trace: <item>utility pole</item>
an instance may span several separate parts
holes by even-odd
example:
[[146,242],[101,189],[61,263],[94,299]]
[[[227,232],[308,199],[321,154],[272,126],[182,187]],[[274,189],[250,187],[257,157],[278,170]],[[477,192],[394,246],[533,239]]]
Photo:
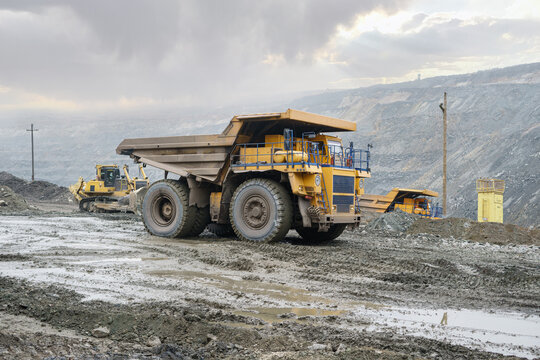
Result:
[[444,105],[442,102],[439,106],[443,113],[443,216],[446,216],[447,212],[447,94],[448,93],[444,92]]
[[32,160],[32,181],[34,181],[34,132],[39,130],[34,128],[33,122],[31,125],[31,128],[26,130],[31,132],[31,142]]

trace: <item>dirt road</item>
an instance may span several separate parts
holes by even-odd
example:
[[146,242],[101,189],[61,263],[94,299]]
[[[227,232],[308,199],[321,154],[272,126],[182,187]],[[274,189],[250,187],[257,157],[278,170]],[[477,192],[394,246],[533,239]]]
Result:
[[[486,359],[513,355],[531,358],[540,357],[540,250],[534,245],[496,245],[423,235],[392,236],[350,231],[326,246],[305,246],[292,231],[285,242],[276,244],[254,244],[216,237],[208,233],[196,239],[170,240],[147,235],[138,219],[125,215],[92,217],[75,214],[51,214],[31,216],[0,216],[0,357],[33,358],[70,355],[104,358],[244,358],[286,359],[339,358],[349,359],[464,358]],[[445,313],[448,325],[439,325]],[[108,335],[95,330],[102,327]]]

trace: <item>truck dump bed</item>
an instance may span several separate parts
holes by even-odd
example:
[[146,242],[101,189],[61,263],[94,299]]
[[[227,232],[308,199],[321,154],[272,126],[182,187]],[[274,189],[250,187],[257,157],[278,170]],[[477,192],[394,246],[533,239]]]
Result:
[[237,136],[215,135],[182,136],[149,138],[126,139],[117,147],[117,153],[134,157],[137,161],[183,176],[190,174],[206,179],[210,181],[214,181],[227,158],[236,140]]
[[221,134],[126,139],[117,147],[116,152],[122,155],[129,155],[138,162],[147,164],[163,170],[183,176],[194,175],[212,182],[220,183],[228,167],[229,156],[235,144],[257,141],[260,136],[271,133],[280,134],[286,128],[294,129],[295,133],[299,133],[311,131],[318,132],[355,131],[357,127],[355,123],[339,119],[289,109],[285,112],[244,115],[236,115]]
[[394,188],[386,195],[380,195],[364,194],[360,196],[358,200],[361,210],[365,211],[386,212],[393,203],[404,198],[412,198],[422,196],[437,197],[439,193],[428,190],[409,189],[399,188]]

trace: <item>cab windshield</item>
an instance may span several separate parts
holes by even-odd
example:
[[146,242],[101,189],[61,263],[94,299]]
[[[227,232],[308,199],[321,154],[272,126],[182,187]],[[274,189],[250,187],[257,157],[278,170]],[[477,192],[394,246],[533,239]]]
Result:
[[343,149],[341,143],[338,141],[332,140],[328,140],[328,148],[329,152],[331,155],[335,155],[341,157],[343,156]]

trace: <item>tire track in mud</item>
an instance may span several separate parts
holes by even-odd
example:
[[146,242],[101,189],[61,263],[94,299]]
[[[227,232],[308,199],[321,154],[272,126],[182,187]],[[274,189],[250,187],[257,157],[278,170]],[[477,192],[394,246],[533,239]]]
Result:
[[[532,309],[540,300],[540,276],[537,264],[538,256],[523,253],[517,259],[511,247],[480,246],[466,242],[455,241],[448,243],[436,237],[430,238],[423,235],[402,237],[382,236],[376,234],[360,235],[347,232],[339,239],[324,245],[311,246],[298,244],[295,237],[288,237],[285,242],[274,244],[258,244],[214,237],[205,232],[201,238],[183,239],[161,239],[146,234],[137,219],[106,220],[104,224],[91,218],[83,218],[82,223],[74,219],[64,224],[60,223],[53,233],[46,231],[52,237],[60,237],[66,231],[84,231],[105,236],[102,241],[108,246],[108,256],[163,256],[173,259],[183,266],[200,264],[213,269],[223,269],[241,272],[243,277],[249,274],[257,276],[264,275],[265,281],[284,283],[326,293],[338,292],[343,297],[370,301],[450,304],[454,306],[503,306]],[[43,256],[71,256],[68,245],[59,246],[40,253],[35,258],[37,262],[43,262]],[[81,249],[76,255],[100,256],[99,252],[90,249]],[[62,267],[62,259],[51,263]]]
[[[501,355],[475,350],[462,346],[425,338],[402,335],[392,332],[351,331],[340,326],[337,317],[329,317],[320,321],[299,323],[294,321],[286,321],[272,325],[254,321],[249,317],[234,315],[222,310],[213,308],[211,303],[197,302],[183,307],[165,303],[151,303],[128,305],[120,305],[97,301],[81,302],[81,296],[72,291],[55,286],[42,287],[6,278],[0,278],[0,313],[36,319],[57,329],[69,329],[76,332],[71,337],[60,335],[58,331],[47,334],[38,333],[28,334],[19,332],[16,336],[0,331],[0,352],[6,347],[11,353],[24,354],[24,349],[31,350],[35,357],[71,355],[77,354],[97,358],[166,358],[245,359],[272,358],[277,354],[288,354],[287,358],[309,359],[320,358],[353,359],[383,359],[394,360],[415,357],[460,358],[483,359],[506,358]],[[107,327],[110,333],[105,341],[90,337],[95,326]],[[158,344],[148,345],[149,339],[159,339]]]
[[[395,299],[401,301],[425,303],[437,303],[447,305],[481,307],[505,307],[522,308],[532,311],[540,300],[540,272],[534,261],[535,255],[525,259],[508,257],[505,250],[491,249],[485,253],[473,246],[473,251],[466,246],[462,248],[456,247],[450,253],[446,247],[441,250],[437,249],[437,243],[415,244],[419,240],[425,242],[425,236],[409,236],[410,243],[405,239],[396,238],[356,237],[350,235],[324,246],[313,246],[309,247],[289,243],[271,244],[260,244],[238,243],[237,246],[271,258],[296,272],[299,279],[317,283],[319,289],[327,288],[330,283],[343,292],[356,297],[360,294],[364,300],[375,301],[379,296],[381,300]],[[423,295],[428,295],[428,299],[423,299]],[[379,240],[383,246],[378,245]]]
[[[190,239],[163,239],[147,235],[136,221],[102,222],[89,220],[83,229],[90,237],[57,241],[59,245],[25,235],[30,247],[37,247],[23,254],[16,254],[17,248],[0,260],[5,263],[12,261],[31,269],[57,267],[67,270],[65,277],[52,278],[54,284],[70,278],[70,282],[59,285],[80,291],[91,289],[96,293],[123,292],[122,285],[139,292],[175,294],[163,303],[156,303],[156,296],[140,300],[144,305],[100,305],[94,301],[85,310],[87,315],[109,321],[101,315],[111,311],[115,324],[115,309],[123,309],[121,317],[140,310],[145,315],[129,321],[146,321],[156,315],[164,324],[176,324],[188,333],[194,318],[205,325],[196,329],[196,337],[174,338],[174,326],[161,336],[204,346],[208,340],[206,334],[217,326],[219,341],[248,348],[255,357],[275,351],[292,351],[290,357],[328,357],[342,343],[351,349],[344,358],[379,358],[382,351],[390,350],[389,360],[411,356],[428,357],[433,353],[450,358],[453,351],[467,358],[494,358],[499,357],[423,338],[412,339],[387,328],[380,334],[361,330],[362,324],[352,323],[351,316],[281,319],[278,323],[268,324],[257,318],[257,314],[242,316],[227,311],[248,310],[253,306],[344,307],[351,303],[365,302],[393,305],[428,307],[453,307],[521,310],[525,313],[538,313],[539,291],[538,247],[480,246],[464,242],[422,236],[396,237],[371,234],[362,236],[346,232],[340,239],[324,245],[313,246],[299,245],[293,236],[278,244],[257,244],[207,236]],[[23,307],[8,310],[27,314],[28,305],[35,301],[44,303],[35,316],[53,320],[55,314],[43,315],[49,303],[54,305],[56,295],[41,302],[39,289],[34,286],[24,286],[12,296],[23,300]],[[76,326],[76,312],[82,309],[75,303],[68,303],[63,296],[54,311],[60,312],[60,307],[67,304],[73,318],[60,326]],[[138,266],[136,262],[115,261],[116,256],[128,259],[147,257],[166,258],[165,262],[149,262],[157,266]],[[167,314],[171,307],[180,305],[202,310],[188,310],[180,315],[182,322]],[[331,342],[330,350],[322,355],[306,348],[314,342],[320,343]],[[142,342],[157,329],[136,325],[135,333]],[[156,270],[160,264],[166,264],[170,277],[156,277],[146,270]],[[229,329],[235,326],[248,330],[252,343],[227,336],[242,337],[244,333]],[[253,285],[259,289],[268,286],[275,298],[263,292],[253,292]],[[301,296],[286,298],[288,289],[301,292]],[[119,289],[109,287],[106,276],[117,282]],[[313,295],[330,299],[332,303],[319,303]],[[95,272],[91,278],[82,276],[89,269]],[[85,260],[96,261],[92,266],[85,265]],[[354,332],[346,330],[347,326],[356,327]],[[85,324],[84,332],[90,330],[90,324]],[[126,340],[137,342],[126,334]],[[48,228],[46,232],[58,237]],[[130,328],[121,328],[127,334]]]

